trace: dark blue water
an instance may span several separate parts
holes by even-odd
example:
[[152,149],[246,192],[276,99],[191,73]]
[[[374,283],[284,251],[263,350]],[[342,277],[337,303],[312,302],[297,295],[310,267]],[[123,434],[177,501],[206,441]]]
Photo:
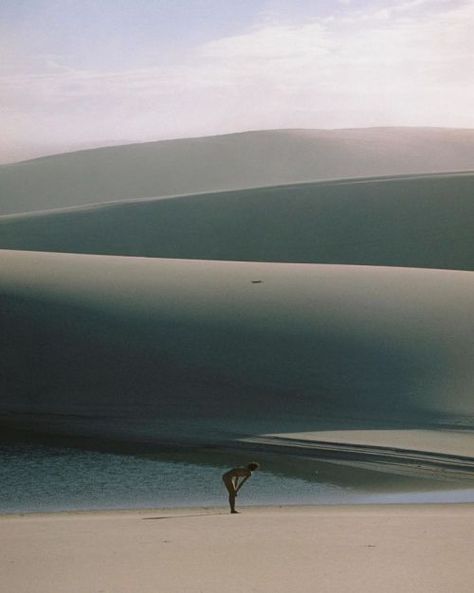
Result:
[[[221,480],[222,473],[230,467],[247,463],[252,460],[246,454],[208,451],[194,453],[176,452],[148,455],[114,453],[18,442],[0,443],[0,513],[122,508],[198,506],[226,506],[226,493]],[[247,483],[239,494],[238,505],[333,504],[403,502],[474,502],[474,482],[455,483],[424,479],[415,479],[308,460],[267,455],[258,457],[261,467]]]

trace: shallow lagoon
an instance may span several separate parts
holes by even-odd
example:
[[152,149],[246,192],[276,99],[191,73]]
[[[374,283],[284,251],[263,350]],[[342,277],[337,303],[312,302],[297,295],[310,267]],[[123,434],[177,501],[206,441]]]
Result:
[[[0,513],[64,511],[65,510],[120,509],[161,507],[226,506],[226,493],[221,480],[221,474],[230,467],[251,461],[248,454],[237,451],[172,451],[146,454],[96,451],[26,442],[2,442],[0,446]],[[243,488],[237,501],[238,505],[403,503],[416,502],[474,502],[474,481],[453,482],[394,475],[312,460],[264,454],[257,457],[262,467]]]

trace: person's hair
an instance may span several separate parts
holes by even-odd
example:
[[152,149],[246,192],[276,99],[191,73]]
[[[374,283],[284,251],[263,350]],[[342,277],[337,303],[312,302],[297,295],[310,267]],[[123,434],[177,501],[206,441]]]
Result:
[[247,466],[247,468],[251,471],[257,470],[260,466],[259,463],[255,462],[250,462]]

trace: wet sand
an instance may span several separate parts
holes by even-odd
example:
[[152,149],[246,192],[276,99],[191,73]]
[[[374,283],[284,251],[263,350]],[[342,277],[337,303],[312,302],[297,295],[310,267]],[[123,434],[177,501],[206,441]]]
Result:
[[0,518],[0,562],[3,588],[16,593],[80,593],[89,592],[138,593],[259,592],[286,593],[290,591],[328,593],[346,592],[423,593],[471,593],[474,576],[472,553],[474,526],[474,505],[419,505],[395,506],[243,508],[240,515],[230,515],[225,508],[207,509],[152,510],[97,513],[61,513],[49,515],[4,516]]

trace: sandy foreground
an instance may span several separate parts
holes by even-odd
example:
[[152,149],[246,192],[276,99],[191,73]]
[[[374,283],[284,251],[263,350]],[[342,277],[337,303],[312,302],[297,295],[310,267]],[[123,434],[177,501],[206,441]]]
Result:
[[153,593],[281,592],[422,593],[472,593],[474,570],[472,555],[474,540],[474,504],[464,505],[435,505],[243,508],[240,515],[230,515],[223,509],[189,509],[3,516],[0,520],[0,572],[1,590],[16,593]]

